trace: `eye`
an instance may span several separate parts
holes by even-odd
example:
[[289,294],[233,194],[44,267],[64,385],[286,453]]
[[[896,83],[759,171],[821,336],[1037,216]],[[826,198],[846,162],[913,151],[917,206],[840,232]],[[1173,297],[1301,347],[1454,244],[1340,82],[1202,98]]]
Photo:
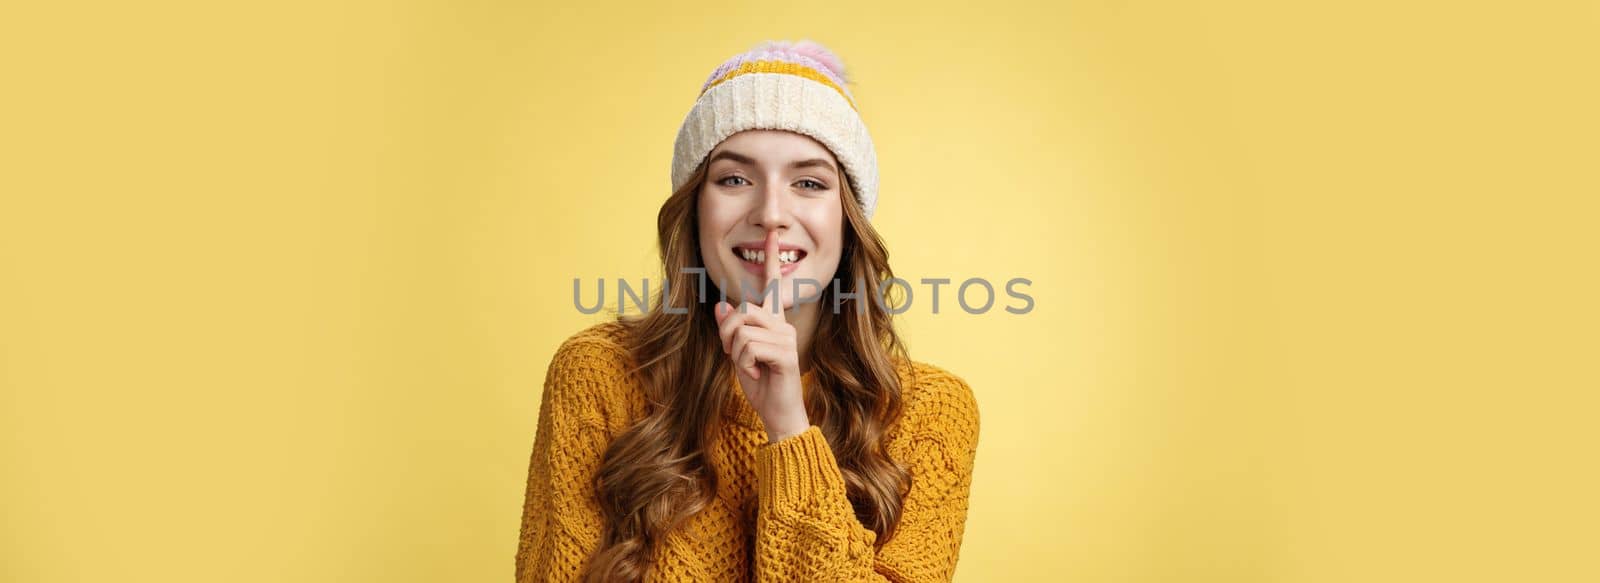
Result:
[[726,177],[718,181],[717,183],[724,186],[738,186],[735,184],[728,184],[728,181],[733,180],[738,180],[748,182],[741,176],[734,175],[732,176]]
[[804,179],[800,182],[803,184],[810,184],[816,186],[804,186],[802,187],[814,190],[826,190],[828,187],[824,184],[815,180],[808,179]]

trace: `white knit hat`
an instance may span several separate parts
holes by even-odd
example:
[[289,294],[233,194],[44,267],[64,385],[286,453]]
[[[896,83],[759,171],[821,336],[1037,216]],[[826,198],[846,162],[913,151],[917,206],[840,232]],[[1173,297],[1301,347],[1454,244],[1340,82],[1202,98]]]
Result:
[[675,143],[672,170],[672,190],[679,190],[714,147],[737,132],[754,129],[786,130],[810,136],[828,148],[843,167],[866,217],[870,219],[876,207],[878,181],[876,158],[873,143],[848,91],[842,63],[831,51],[812,41],[789,42],[768,41],[723,63],[707,79],[696,102],[680,128]]

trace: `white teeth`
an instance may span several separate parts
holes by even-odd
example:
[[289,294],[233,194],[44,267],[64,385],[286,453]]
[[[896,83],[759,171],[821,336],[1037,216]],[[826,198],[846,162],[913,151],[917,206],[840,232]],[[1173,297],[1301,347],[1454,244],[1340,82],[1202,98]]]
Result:
[[[746,261],[757,263],[765,263],[766,259],[766,254],[764,250],[746,249],[738,249],[738,254]],[[778,258],[781,263],[794,263],[800,259],[798,250],[779,251]]]

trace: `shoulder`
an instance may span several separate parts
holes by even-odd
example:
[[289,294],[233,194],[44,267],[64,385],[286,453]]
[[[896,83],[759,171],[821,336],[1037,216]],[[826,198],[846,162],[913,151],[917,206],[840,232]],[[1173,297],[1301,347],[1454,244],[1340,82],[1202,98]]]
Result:
[[951,371],[925,362],[903,360],[896,363],[902,382],[904,409],[902,421],[918,434],[961,438],[976,443],[980,418],[978,405],[974,392],[967,381]]
[[636,408],[630,397],[638,392],[633,372],[632,359],[625,339],[626,330],[620,322],[608,321],[587,327],[571,335],[560,344],[551,358],[544,383],[543,406],[580,416],[587,422],[608,425],[616,425],[625,421]]
[[567,338],[558,347],[551,361],[552,370],[558,366],[586,368],[598,367],[617,368],[624,367],[629,357],[625,336],[626,332],[622,323],[615,321],[606,321],[580,330]]

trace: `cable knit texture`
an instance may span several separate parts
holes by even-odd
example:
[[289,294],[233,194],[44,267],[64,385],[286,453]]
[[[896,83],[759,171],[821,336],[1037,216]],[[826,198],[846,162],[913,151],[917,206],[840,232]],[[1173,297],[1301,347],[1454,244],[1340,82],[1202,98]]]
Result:
[[[905,389],[906,415],[888,430],[888,454],[913,474],[896,535],[882,547],[875,548],[875,533],[856,520],[835,456],[818,426],[770,444],[760,419],[735,385],[734,398],[724,410],[727,421],[708,458],[720,484],[714,502],[665,537],[655,554],[649,581],[949,581],[953,575],[963,535],[979,429],[978,407],[969,386],[957,376],[926,363],[902,362],[898,368]],[[546,377],[530,465],[516,561],[516,581],[575,581],[602,538],[603,524],[591,484],[608,442],[646,414],[646,404],[636,379],[626,373],[629,363],[620,323],[597,324],[570,337],[557,350]]]

